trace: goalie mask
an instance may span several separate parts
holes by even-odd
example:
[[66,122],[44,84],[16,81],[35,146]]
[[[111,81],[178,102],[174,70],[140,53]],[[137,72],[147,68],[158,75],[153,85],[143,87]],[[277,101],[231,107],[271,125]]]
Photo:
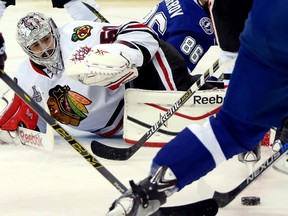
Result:
[[49,72],[56,73],[62,71],[64,67],[60,49],[60,36],[57,27],[52,18],[48,17],[43,14],[36,12],[31,12],[25,16],[20,19],[17,25],[17,41],[24,51],[24,52],[28,54],[32,61],[47,68]]

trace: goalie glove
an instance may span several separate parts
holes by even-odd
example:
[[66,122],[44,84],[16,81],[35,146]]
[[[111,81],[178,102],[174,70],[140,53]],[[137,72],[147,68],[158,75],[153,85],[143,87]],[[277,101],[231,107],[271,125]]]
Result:
[[67,76],[79,81],[86,85],[92,85],[101,86],[114,90],[120,86],[134,79],[138,76],[138,71],[135,65],[131,63],[132,61],[125,52],[125,45],[119,44],[105,44],[97,45],[92,48],[87,47],[80,47],[73,51],[65,65],[65,69]]
[[30,129],[34,130],[37,128],[38,116],[31,108],[16,95],[13,91],[9,89],[9,90],[4,93],[0,99],[0,140],[5,143],[14,143],[18,144],[21,143],[18,136],[17,132],[18,126],[22,125],[20,126]]
[[160,206],[166,203],[166,198],[177,190],[176,183],[177,182],[176,178],[172,172],[168,167],[163,166],[158,169],[155,175],[150,176],[143,180],[137,185],[132,181],[130,181],[131,189],[127,191],[118,199],[113,203],[108,212],[105,216],[143,216],[150,215],[158,210]]

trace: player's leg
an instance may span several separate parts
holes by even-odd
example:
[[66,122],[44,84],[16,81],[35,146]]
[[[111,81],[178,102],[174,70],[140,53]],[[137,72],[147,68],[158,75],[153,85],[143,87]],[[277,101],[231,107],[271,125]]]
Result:
[[[151,175],[156,176],[155,170],[159,167],[169,167],[177,179],[176,185],[179,190],[203,176],[213,169],[223,161],[234,156],[241,152],[253,149],[257,143],[259,143],[267,131],[273,126],[279,126],[282,118],[287,114],[288,106],[288,99],[287,88],[288,78],[287,74],[288,60],[288,17],[287,13],[288,1],[284,0],[273,1],[267,0],[255,0],[253,7],[241,38],[241,46],[222,109],[217,113],[216,117],[211,117],[209,122],[203,126],[191,125],[186,128],[160,150],[153,160],[153,165]],[[132,212],[128,210],[141,208],[141,202],[133,203],[125,211],[130,213]],[[136,194],[142,191],[133,191],[129,193]]]
[[[216,117],[210,119],[210,123],[200,129],[193,126],[187,128],[173,140],[161,149],[153,161],[160,166],[165,165],[171,168],[178,180],[178,187],[180,188],[196,180],[211,170],[222,161],[231,157],[241,152],[252,150],[259,143],[271,126],[279,126],[282,118],[286,115],[288,108],[288,97],[286,89],[288,79],[287,75],[288,59],[288,43],[285,38],[288,34],[288,27],[283,29],[279,27],[280,23],[276,20],[280,18],[288,24],[288,18],[285,14],[285,10],[280,9],[287,7],[288,2],[283,1],[271,2],[267,0],[263,1],[256,0],[256,8],[247,23],[246,29],[242,35],[242,44],[225,99],[222,110],[220,110]],[[272,20],[270,25],[263,23],[263,19],[267,21]],[[270,9],[268,13],[265,9],[268,5]],[[194,170],[190,167],[198,167]],[[203,165],[203,158],[205,158],[205,162]],[[274,32],[277,28],[279,32]],[[273,32],[272,36],[269,32]]]

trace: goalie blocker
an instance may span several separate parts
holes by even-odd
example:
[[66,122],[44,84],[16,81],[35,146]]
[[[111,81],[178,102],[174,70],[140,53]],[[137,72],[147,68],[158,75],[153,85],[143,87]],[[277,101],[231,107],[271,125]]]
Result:
[[[52,127],[46,124],[46,128],[45,132],[40,132],[37,125],[39,118],[38,114],[32,109],[18,96],[10,89],[4,93],[0,99],[0,143],[15,144],[21,144],[29,146],[35,148],[47,151],[52,151],[54,146],[54,135]],[[44,104],[47,112],[49,108]]]
[[2,96],[0,100],[0,141],[7,143],[17,143],[17,144],[21,143],[18,136],[17,131],[19,126],[34,130],[36,129],[38,120],[38,115],[25,103],[12,91],[9,88]]

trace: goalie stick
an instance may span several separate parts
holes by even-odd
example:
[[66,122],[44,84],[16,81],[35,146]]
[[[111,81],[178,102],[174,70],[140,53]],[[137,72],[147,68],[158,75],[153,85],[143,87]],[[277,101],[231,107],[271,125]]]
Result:
[[108,146],[99,142],[95,140],[91,142],[91,149],[94,154],[103,158],[114,160],[126,160],[136,153],[139,148],[144,145],[144,144],[154,133],[158,131],[161,126],[184,104],[185,104],[188,99],[197,91],[198,91],[208,79],[213,76],[214,73],[218,72],[219,64],[219,58],[212,65],[212,66],[206,70],[194,84],[190,87],[188,91],[185,92],[176,103],[174,103],[172,107],[163,115],[160,118],[135,144],[128,148],[119,148]]
[[215,199],[218,204],[219,207],[224,207],[234,200],[234,198],[256,179],[265,171],[279,159],[288,152],[288,143],[285,143],[279,151],[275,153],[271,156],[257,169],[250,175],[241,183],[238,186],[231,190],[227,192],[219,192],[212,189],[205,181],[201,180],[199,182],[199,188],[198,186],[199,191],[206,191],[208,190],[210,192],[204,192],[207,193],[212,194],[212,198]]
[[[28,105],[44,120],[63,138],[83,157],[98,171],[120,192],[123,194],[127,189],[116,177],[112,174],[94,157],[71,135],[62,127],[58,124],[56,120],[52,117],[38,104],[19,86],[1,69],[0,72],[0,78]],[[209,199],[199,202],[193,203],[188,204],[181,207],[181,211],[179,206],[169,207],[162,207],[157,211],[155,216],[173,216],[175,211],[182,212],[182,216],[189,215],[184,212],[201,212],[201,214],[195,214],[195,216],[206,215],[210,215],[209,212],[218,212],[218,205],[213,204],[213,200]],[[173,214],[168,213],[172,212]]]

